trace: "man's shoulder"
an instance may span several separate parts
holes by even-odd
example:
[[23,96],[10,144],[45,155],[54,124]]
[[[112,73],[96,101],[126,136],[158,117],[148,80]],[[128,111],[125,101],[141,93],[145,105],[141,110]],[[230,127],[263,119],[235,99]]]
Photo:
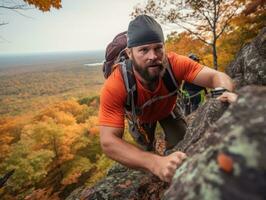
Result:
[[186,56],[178,54],[174,52],[169,52],[167,53],[167,57],[170,61],[171,62],[180,62],[189,61],[190,59]]
[[104,84],[106,86],[111,86],[109,87],[115,86],[120,84],[118,83],[123,83],[123,78],[119,68],[120,68],[118,65],[106,80]]
[[167,57],[179,56],[180,55],[172,51],[169,52],[167,52]]
[[102,94],[106,92],[110,93],[114,96],[125,96],[126,94],[125,86],[124,85],[124,81],[121,73],[119,67],[116,67],[114,70],[106,80],[102,89]]
[[203,67],[202,65],[194,61],[186,56],[180,55],[173,52],[169,52],[167,55],[168,58],[175,76],[177,80],[182,81],[180,80],[185,80],[189,82],[192,82],[198,73]]

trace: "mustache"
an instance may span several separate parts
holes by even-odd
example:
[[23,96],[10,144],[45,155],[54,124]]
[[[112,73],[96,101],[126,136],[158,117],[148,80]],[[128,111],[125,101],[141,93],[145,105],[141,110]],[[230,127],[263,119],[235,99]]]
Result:
[[152,63],[146,66],[147,67],[155,67],[160,66],[158,67],[163,67],[163,64],[161,63]]

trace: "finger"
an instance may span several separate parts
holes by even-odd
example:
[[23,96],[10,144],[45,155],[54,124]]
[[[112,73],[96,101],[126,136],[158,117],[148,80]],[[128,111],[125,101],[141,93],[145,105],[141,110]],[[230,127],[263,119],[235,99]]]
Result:
[[170,183],[171,181],[171,179],[167,177],[166,179],[166,177],[162,180],[165,182]]
[[187,158],[187,156],[184,152],[181,156],[182,161],[183,160]]
[[218,99],[223,102],[227,102],[228,100],[228,98],[220,98],[222,99]]
[[226,95],[222,95],[216,98],[216,99],[221,101],[224,102],[228,101],[228,97]]
[[178,158],[183,160],[183,159],[187,158],[186,154],[180,151],[179,152],[178,150],[177,155]]
[[181,158],[183,159],[179,158],[174,158],[176,159],[170,160],[171,168],[175,167],[174,168],[175,171],[183,162],[186,158]]
[[229,100],[230,102],[231,103],[236,101],[238,97],[238,95],[234,93],[233,92],[230,96]]
[[164,178],[166,182],[171,182],[172,178],[174,174],[175,173],[168,173]]
[[174,158],[176,159],[170,160],[170,162],[171,164],[175,166],[181,165],[179,164],[183,161],[182,160],[178,158]]
[[174,173],[179,165],[180,165],[181,162],[174,162],[176,163],[173,162],[171,163],[169,163],[167,167],[166,166],[167,170],[171,173]]
[[226,96],[223,92],[223,94],[219,96],[215,99],[220,100],[221,100],[221,99],[226,97]]

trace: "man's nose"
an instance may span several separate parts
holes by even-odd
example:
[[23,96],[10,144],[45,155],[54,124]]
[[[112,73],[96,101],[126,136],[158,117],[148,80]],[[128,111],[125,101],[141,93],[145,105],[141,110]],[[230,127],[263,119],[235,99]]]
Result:
[[150,50],[148,56],[148,57],[150,60],[154,60],[158,58],[157,54],[155,50]]

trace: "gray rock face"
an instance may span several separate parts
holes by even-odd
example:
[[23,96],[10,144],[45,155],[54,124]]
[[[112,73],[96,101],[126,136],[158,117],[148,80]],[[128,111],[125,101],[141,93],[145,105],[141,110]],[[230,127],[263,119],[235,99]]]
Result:
[[230,64],[228,68],[227,73],[232,77],[236,84],[236,88],[239,88],[246,85],[256,84],[257,85],[266,85],[266,27],[261,30],[261,31],[259,35],[250,43],[244,46],[240,51],[236,57],[236,60]]
[[[177,169],[173,182],[165,194],[164,199],[229,199],[266,199],[266,158],[265,154],[266,146],[266,125],[265,120],[266,106],[265,102],[266,98],[266,87],[246,86],[240,90],[241,94],[237,102],[229,106],[222,116],[203,133],[198,141],[187,148],[186,153],[191,156],[187,160],[181,167]],[[225,157],[225,161],[220,161],[221,157]]]
[[168,188],[168,185],[162,182],[156,177],[151,174],[149,174],[139,171],[129,169],[119,164],[115,164],[110,170],[107,176],[101,181],[92,188],[80,188],[74,191],[66,200],[87,199],[93,199],[97,200],[100,199],[113,199],[117,200],[134,199],[152,199],[154,200],[161,199],[165,190]]
[[226,109],[227,109],[228,105],[227,103],[220,103],[220,101],[213,99],[209,99],[203,106],[199,107],[197,111],[190,115],[188,121],[188,128],[185,136],[183,140],[176,145],[171,152],[177,151],[176,150],[184,152],[189,155],[193,155],[194,151],[194,144],[200,139],[210,125],[216,122],[222,115]]
[[230,65],[228,72],[236,82],[239,95],[238,101],[230,105],[222,103],[212,98],[208,101],[189,117],[188,126],[188,130],[183,141],[182,141],[173,149],[184,151],[188,156],[187,160],[178,168],[171,184],[171,185],[161,182],[156,176],[142,172],[128,169],[120,165],[115,165],[110,170],[107,176],[92,188],[78,188],[66,199],[70,200],[79,199],[129,199],[133,200],[160,199],[196,200],[200,199],[213,200],[219,199],[230,200],[234,199],[253,200],[260,200],[266,199],[266,125],[265,121],[266,115],[266,47],[265,43],[266,37],[266,28],[264,28],[260,34],[249,44],[243,47],[239,53],[236,60]]

